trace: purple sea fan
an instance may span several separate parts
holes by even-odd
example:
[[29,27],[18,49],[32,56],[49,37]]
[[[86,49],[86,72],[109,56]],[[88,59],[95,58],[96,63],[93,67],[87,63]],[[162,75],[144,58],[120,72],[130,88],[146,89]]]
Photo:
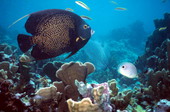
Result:
[[108,83],[104,82],[105,83],[97,84],[92,84],[93,89],[94,88],[102,86],[104,87],[103,94],[108,94],[106,95],[110,97],[110,89]]
[[96,67],[98,69],[106,69],[108,66],[110,62],[109,63],[110,52],[110,48],[109,50],[108,45],[97,41],[89,41],[89,44],[88,42],[87,46],[84,47],[85,53],[86,51],[89,58],[90,58],[92,62]]
[[85,84],[84,82],[80,81],[80,82],[77,80],[75,80],[75,84],[78,88],[79,93],[85,98],[87,97],[91,97],[91,91],[93,87],[89,84]]
[[93,88],[98,88],[103,87],[103,89],[101,97],[101,101],[100,101],[102,109],[105,111],[103,112],[112,112],[112,108],[110,104],[110,89],[108,83],[104,82],[106,83],[96,84],[92,84]]
[[97,103],[102,109],[103,110],[105,111],[103,112],[112,112],[112,106],[110,104],[110,90],[108,84],[109,83],[93,84],[85,84],[84,82],[80,82],[76,80],[75,79],[75,84],[78,88],[79,93],[85,98],[88,97],[93,101],[91,102]]

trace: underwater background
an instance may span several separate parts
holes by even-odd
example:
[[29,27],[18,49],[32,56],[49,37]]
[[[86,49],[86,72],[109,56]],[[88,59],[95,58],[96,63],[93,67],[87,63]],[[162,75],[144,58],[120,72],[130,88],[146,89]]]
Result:
[[[0,9],[0,66],[0,111],[5,112],[170,112],[170,39],[170,0],[94,0],[83,0],[81,1],[91,9],[87,10],[74,2],[76,0],[14,0],[1,0]],[[28,34],[25,29],[24,25],[28,18],[29,17],[24,18],[8,28],[13,22],[26,15],[35,12],[48,9],[61,9],[65,10],[69,8],[72,9],[72,12],[80,16],[84,15],[92,19],[83,19],[95,32],[90,39],[87,44],[83,47],[75,54],[67,59],[63,59],[69,54],[64,54],[53,58],[42,60],[38,60],[29,62],[29,57],[23,55],[23,53],[18,46],[17,39],[18,34]],[[135,65],[135,69],[137,70],[137,77],[129,78],[121,72],[119,70],[120,64],[124,62],[129,62]],[[130,69],[130,72],[134,72],[135,70]]]

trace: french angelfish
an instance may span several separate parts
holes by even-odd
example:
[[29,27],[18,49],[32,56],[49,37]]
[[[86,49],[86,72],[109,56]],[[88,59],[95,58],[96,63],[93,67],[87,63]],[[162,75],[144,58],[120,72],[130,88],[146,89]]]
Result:
[[25,24],[26,31],[32,35],[19,34],[18,37],[18,43],[20,48],[24,53],[28,51],[30,48],[31,52],[31,56],[37,60],[39,60],[51,58],[58,56],[64,53],[67,53],[72,52],[65,58],[68,58],[74,54],[86,44],[91,37],[93,32],[93,30],[91,30],[91,28],[85,21],[81,19],[81,17],[72,12],[64,10],[56,9],[47,9],[49,10],[45,10],[33,13],[28,15],[29,17]]

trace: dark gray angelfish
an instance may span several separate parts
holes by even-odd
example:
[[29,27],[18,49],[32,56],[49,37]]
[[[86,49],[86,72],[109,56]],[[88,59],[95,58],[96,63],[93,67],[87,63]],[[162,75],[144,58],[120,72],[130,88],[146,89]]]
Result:
[[50,10],[45,10],[33,13],[28,15],[29,17],[25,25],[26,31],[31,34],[32,34],[32,36],[21,34],[18,35],[18,43],[20,48],[24,53],[31,49],[31,56],[37,60],[39,60],[51,58],[58,56],[64,53],[71,53],[65,58],[68,58],[74,54],[86,44],[89,40],[93,33],[93,32],[88,24],[79,16],[69,11],[57,9],[48,9]]

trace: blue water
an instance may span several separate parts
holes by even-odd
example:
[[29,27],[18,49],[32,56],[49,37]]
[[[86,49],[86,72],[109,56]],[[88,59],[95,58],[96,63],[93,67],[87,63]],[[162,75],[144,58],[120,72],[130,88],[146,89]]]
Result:
[[[131,58],[130,62],[131,61],[136,59],[138,55],[142,54],[144,51],[145,42],[148,36],[151,35],[154,30],[154,24],[153,19],[159,19],[163,18],[164,13],[170,12],[170,0],[168,0],[164,3],[160,0],[115,0],[118,5],[111,3],[111,0],[81,0],[90,7],[91,10],[89,11],[76,4],[74,0],[43,0],[39,1],[31,0],[1,0],[0,7],[0,26],[8,32],[8,33],[13,32],[12,39],[12,43],[17,44],[17,35],[22,33],[26,33],[24,26],[25,22],[26,22],[27,18],[25,18],[14,25],[8,30],[8,26],[21,17],[28,14],[38,11],[48,9],[61,9],[72,8],[76,14],[80,15],[84,15],[88,16],[92,18],[92,20],[85,20],[92,28],[95,32],[90,41],[102,41],[98,47],[99,48],[95,48],[95,42],[91,45],[95,50],[91,50],[91,54],[89,56],[91,60],[95,60],[93,54],[99,53],[98,49],[104,50],[100,52],[101,58],[97,59],[94,63],[98,63],[100,60],[100,66],[103,59],[105,64],[109,59],[105,61],[107,57],[111,55],[107,52],[109,52],[107,48],[109,47],[116,48],[116,43],[111,43],[113,46],[105,44],[114,40],[121,44],[117,49],[123,48],[125,50],[122,52],[115,52],[118,56],[114,57],[120,58],[120,62],[126,60],[130,60],[127,58]],[[123,7],[128,9],[124,11],[115,10],[116,7]],[[91,42],[90,42],[83,48],[87,53],[86,46],[88,50],[88,47]],[[129,53],[124,52],[131,49],[133,51]],[[127,54],[131,54],[128,57]],[[88,59],[83,61],[89,61]],[[117,57],[120,55],[122,57]],[[138,24],[134,23],[137,22]]]
[[[128,25],[137,20],[141,20],[144,24],[144,27],[147,32],[152,32],[154,28],[153,21],[156,18],[162,18],[164,13],[166,12],[170,12],[170,1],[168,0],[164,3],[163,4],[161,0],[116,0],[114,1],[118,3],[118,5],[111,3],[111,0],[81,0],[85,3],[91,8],[91,12],[84,9],[76,4],[75,5],[75,0],[43,0],[39,1],[29,0],[1,0],[0,7],[0,16],[1,20],[0,22],[0,26],[6,28],[13,22],[19,18],[27,14],[37,11],[47,9],[60,9],[71,8],[75,11],[74,12],[80,15],[86,15],[94,19],[91,21],[87,21],[96,32],[94,38],[98,38],[102,35],[106,35],[113,29],[123,27]],[[10,30],[14,30],[21,31],[23,30],[24,23],[26,19],[24,19],[11,28]],[[116,7],[124,7],[128,9],[129,10],[123,11],[117,11],[113,9]]]

